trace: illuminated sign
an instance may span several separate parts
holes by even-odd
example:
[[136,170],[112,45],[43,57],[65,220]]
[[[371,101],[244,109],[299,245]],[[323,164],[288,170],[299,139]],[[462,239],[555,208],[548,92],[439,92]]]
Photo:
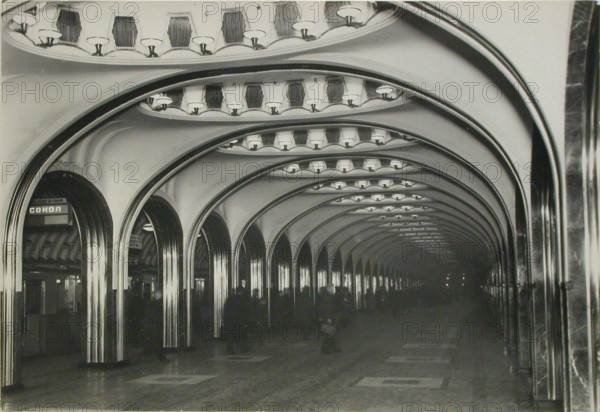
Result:
[[47,216],[48,215],[68,215],[70,211],[69,204],[65,198],[52,198],[50,199],[38,199],[34,200],[32,205],[28,209],[28,214],[31,215]]
[[72,218],[71,207],[66,198],[43,198],[43,199],[34,199],[27,210],[26,226],[49,226],[72,225],[73,221]]

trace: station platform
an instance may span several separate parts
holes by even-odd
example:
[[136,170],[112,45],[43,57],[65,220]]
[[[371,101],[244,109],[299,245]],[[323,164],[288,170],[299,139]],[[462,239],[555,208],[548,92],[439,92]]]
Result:
[[461,302],[429,309],[417,308],[394,317],[387,313],[357,313],[349,327],[340,331],[342,352],[328,355],[320,354],[320,342],[313,340],[299,340],[294,337],[266,339],[247,353],[231,355],[225,354],[225,344],[220,342],[205,343],[193,352],[169,353],[170,363],[161,362],[155,357],[133,360],[130,366],[107,370],[101,370],[77,367],[78,355],[31,359],[23,362],[24,390],[2,396],[3,410],[63,410],[86,409],[125,410],[258,410],[319,411],[372,410],[405,411],[513,411],[532,410],[527,378],[510,372],[510,364],[494,326],[475,303]]

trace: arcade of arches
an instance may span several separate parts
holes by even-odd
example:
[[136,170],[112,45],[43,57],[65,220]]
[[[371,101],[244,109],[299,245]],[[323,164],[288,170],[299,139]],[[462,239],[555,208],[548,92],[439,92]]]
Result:
[[[141,402],[142,409],[203,409],[200,401],[180,392],[167,404],[127,383],[147,376],[176,375],[182,382],[205,376],[205,386],[228,402],[273,399],[312,402],[327,386],[302,380],[313,375],[336,384],[330,393],[340,409],[402,409],[400,402],[491,401],[496,379],[506,402],[528,402],[541,410],[600,411],[600,331],[597,109],[598,51],[598,5],[594,2],[473,3],[367,2],[43,2],[3,3],[2,52],[3,91],[2,184],[1,383],[5,405],[70,401],[68,384],[85,380],[78,393],[109,409],[116,402]],[[285,340],[286,324],[309,318],[319,323],[330,284],[343,296],[350,316],[338,325],[344,351],[321,359],[315,336],[295,345]],[[257,344],[247,355],[229,359],[238,369],[206,363],[206,358],[225,356],[225,325],[245,296],[265,308],[259,320],[277,344]],[[416,342],[417,333],[405,325],[455,325],[467,319],[494,324],[498,339],[464,343],[444,334],[435,342]],[[154,313],[160,358],[171,357],[168,366],[145,357],[149,313]],[[289,369],[277,376],[278,358],[296,366],[303,379],[287,382]],[[263,361],[273,372],[243,366],[241,361]],[[168,397],[169,381],[148,387]],[[34,369],[62,371],[45,379]],[[328,362],[329,374],[318,368],[320,362]],[[410,353],[410,342],[423,353]]]

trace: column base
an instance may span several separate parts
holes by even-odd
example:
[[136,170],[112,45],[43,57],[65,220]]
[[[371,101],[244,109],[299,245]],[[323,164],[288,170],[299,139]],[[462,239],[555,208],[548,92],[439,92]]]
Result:
[[24,389],[24,387],[23,383],[18,383],[16,384],[15,384],[7,386],[1,388],[1,394],[7,394],[14,393],[20,391]]
[[116,362],[98,363],[79,362],[79,367],[83,368],[102,369],[112,369],[125,367],[130,365],[130,361],[128,360],[125,360]]

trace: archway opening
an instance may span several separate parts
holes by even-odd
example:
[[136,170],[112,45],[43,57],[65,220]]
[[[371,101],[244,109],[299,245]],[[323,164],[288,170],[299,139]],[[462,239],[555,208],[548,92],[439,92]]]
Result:
[[51,355],[80,352],[81,363],[88,364],[106,361],[111,346],[110,331],[115,330],[108,314],[114,311],[114,296],[102,286],[110,284],[111,262],[112,219],[105,200],[92,184],[77,174],[65,172],[50,172],[43,176],[35,190],[27,211],[23,233],[24,244],[23,267],[23,301],[17,301],[23,317],[24,333],[13,337],[24,340],[15,346],[15,350],[23,349],[22,356]]
[[183,241],[181,225],[176,212],[168,202],[159,196],[152,196],[144,206],[135,223],[129,241],[129,270],[127,302],[128,331],[129,342],[135,342],[136,346],[162,348],[179,348],[185,341],[185,318],[182,267],[182,245]]

